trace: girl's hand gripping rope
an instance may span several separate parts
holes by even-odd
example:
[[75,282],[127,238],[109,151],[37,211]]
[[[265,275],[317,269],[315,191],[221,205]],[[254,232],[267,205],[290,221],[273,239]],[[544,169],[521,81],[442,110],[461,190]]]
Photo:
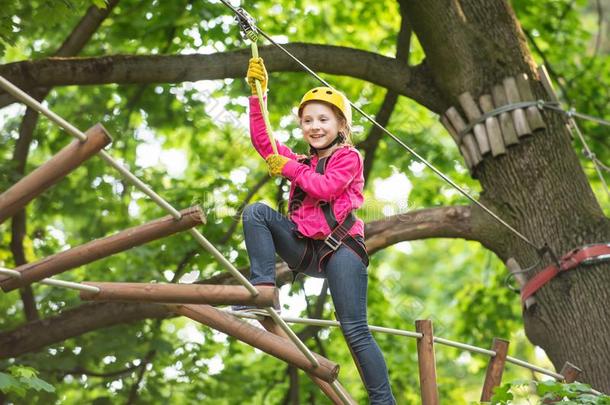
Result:
[[265,94],[267,90],[268,76],[264,63],[262,58],[258,57],[259,58],[250,58],[248,68],[246,79],[252,91],[252,95],[257,95],[257,93],[255,81],[258,80],[261,85],[262,93]]
[[278,177],[282,175],[282,170],[286,164],[290,159],[282,155],[276,154],[270,154],[266,159],[266,163],[267,161],[269,175],[272,177]]

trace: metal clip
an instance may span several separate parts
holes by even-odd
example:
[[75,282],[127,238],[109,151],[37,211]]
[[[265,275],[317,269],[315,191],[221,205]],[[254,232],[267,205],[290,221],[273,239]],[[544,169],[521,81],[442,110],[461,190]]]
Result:
[[340,246],[342,242],[337,240],[331,234],[325,239],[324,240],[325,244],[329,247],[334,251],[336,251]]
[[254,42],[256,42],[258,38],[258,34],[256,26],[256,20],[244,9],[240,7],[236,9],[236,13],[235,20],[239,24],[240,28],[240,33],[243,39],[248,39]]

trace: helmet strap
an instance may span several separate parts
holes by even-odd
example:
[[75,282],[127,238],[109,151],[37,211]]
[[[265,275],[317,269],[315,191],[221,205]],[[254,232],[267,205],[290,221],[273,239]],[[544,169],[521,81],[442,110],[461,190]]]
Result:
[[310,154],[318,153],[319,151],[323,151],[328,149],[332,147],[337,144],[343,143],[345,140],[345,136],[342,132],[338,132],[338,134],[332,142],[328,145],[324,147],[320,148],[316,148],[310,145]]

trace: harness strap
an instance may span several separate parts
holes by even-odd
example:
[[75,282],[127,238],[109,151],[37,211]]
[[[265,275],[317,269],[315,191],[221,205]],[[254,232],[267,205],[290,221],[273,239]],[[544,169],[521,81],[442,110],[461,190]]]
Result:
[[[314,252],[317,251],[319,259],[319,266],[318,270],[321,270],[322,263],[326,260],[343,244],[349,248],[360,257],[364,264],[368,266],[369,260],[363,240],[358,240],[348,233],[356,222],[356,217],[351,211],[343,222],[339,224],[332,209],[332,205],[328,202],[321,202],[320,205],[331,232],[323,241],[308,239],[306,250],[300,263],[296,268],[303,269],[308,268],[314,257]],[[306,196],[306,192],[297,186],[289,203],[289,212],[298,209]],[[316,173],[320,174],[324,174],[330,156],[319,159],[316,165]],[[304,159],[300,162],[310,165],[310,159]]]
[[[354,251],[367,266],[368,264],[368,256],[364,244],[359,242],[348,233],[356,222],[356,218],[352,210],[348,215],[343,222],[339,224],[333,212],[332,205],[328,202],[321,202],[320,206],[324,214],[326,221],[330,228],[331,232],[324,241],[324,244],[321,248],[320,255],[323,261],[331,256],[328,254],[335,251],[343,244],[344,244]],[[320,174],[324,174],[330,156],[319,160],[316,166],[316,172]]]
[[527,282],[521,291],[521,299],[523,303],[530,297],[536,293],[539,289],[550,281],[560,273],[571,270],[583,264],[591,264],[599,261],[610,260],[610,243],[605,244],[594,244],[572,250],[565,255],[561,257],[559,268],[554,264],[549,265],[543,270]]

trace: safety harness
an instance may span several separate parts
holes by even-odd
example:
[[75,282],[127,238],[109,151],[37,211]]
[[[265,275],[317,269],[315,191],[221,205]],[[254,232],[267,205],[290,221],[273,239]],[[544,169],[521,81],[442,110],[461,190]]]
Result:
[[[319,203],[331,232],[325,239],[319,240],[307,238],[307,245],[306,250],[300,263],[295,270],[306,270],[311,264],[312,260],[316,257],[318,258],[318,271],[321,271],[325,263],[342,244],[349,248],[360,257],[365,266],[368,266],[369,260],[363,238],[358,236],[354,237],[348,233],[356,222],[356,218],[353,211],[349,213],[343,222],[339,224],[335,216],[330,202],[319,202]],[[289,203],[289,213],[293,212],[301,206],[307,194],[304,190],[297,186],[294,191],[291,199]],[[319,158],[316,167],[316,173],[320,174],[324,174],[326,166],[331,156]],[[305,158],[298,161],[311,167],[311,158]],[[304,237],[300,232],[296,231],[299,237]]]
[[536,293],[540,288],[550,281],[560,273],[571,270],[581,265],[592,264],[602,261],[610,260],[610,243],[595,244],[584,246],[580,248],[574,249],[559,259],[559,266],[552,264],[547,267],[528,281],[521,291],[521,299],[523,303],[530,297]]

